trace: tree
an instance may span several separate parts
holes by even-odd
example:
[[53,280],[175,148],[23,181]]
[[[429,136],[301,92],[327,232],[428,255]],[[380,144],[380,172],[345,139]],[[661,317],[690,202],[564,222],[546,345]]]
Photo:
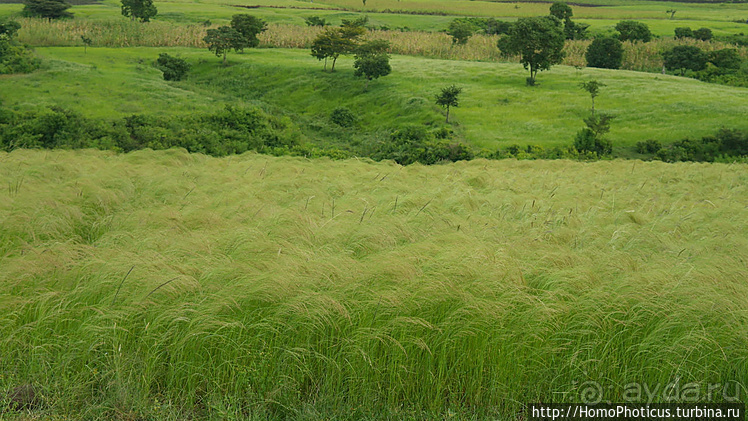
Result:
[[340,28],[328,28],[318,35],[313,42],[311,49],[311,55],[319,60],[325,60],[325,64],[324,68],[326,71],[327,61],[328,58],[332,59],[331,73],[334,70],[335,64],[338,57],[342,54],[350,54],[358,46],[357,41],[366,31],[364,25],[366,22],[366,17],[352,21],[344,20]]
[[558,19],[559,21],[564,23],[564,32],[566,39],[572,40],[575,39],[585,39],[587,36],[587,31],[590,25],[584,24],[578,24],[572,21],[571,18],[573,14],[572,8],[565,3],[557,1],[550,6],[550,15]]
[[742,58],[741,58],[738,50],[733,48],[726,48],[723,49],[712,51],[709,55],[708,61],[718,68],[723,69],[736,70],[740,68],[742,64]]
[[227,65],[227,53],[232,49],[239,51],[247,47],[247,40],[243,35],[233,28],[228,26],[223,26],[216,29],[211,29],[207,30],[207,35],[202,39],[208,45],[208,49],[216,54],[216,56],[223,56],[223,64]]
[[572,8],[564,2],[554,2],[550,7],[550,14],[555,17],[560,21],[564,21],[571,18],[573,14]]
[[693,32],[693,37],[700,40],[704,41],[708,41],[712,39],[713,35],[711,29],[707,28],[701,28],[694,31]]
[[237,14],[232,16],[230,26],[243,36],[246,40],[246,43],[242,49],[248,47],[257,47],[260,42],[257,35],[267,30],[267,25],[265,21],[252,15],[244,14]]
[[564,48],[565,37],[560,28],[557,20],[553,17],[520,18],[512,27],[510,34],[506,37],[500,39],[498,46],[504,53],[520,55],[520,61],[525,69],[529,69],[530,75],[526,83],[531,86],[535,84],[537,72],[550,69],[552,65],[560,63],[564,57],[563,46]]
[[452,85],[441,89],[441,93],[436,96],[436,104],[446,109],[446,123],[449,123],[449,117],[450,107],[456,107],[459,105],[458,98],[459,94],[462,92],[462,88]]
[[690,38],[694,38],[694,33],[690,27],[676,27],[674,31],[676,40],[677,39]]
[[596,80],[591,80],[586,82],[582,82],[580,85],[581,88],[586,91],[591,95],[592,104],[591,111],[592,116],[596,115],[595,114],[595,99],[599,94],[600,88],[606,86],[606,85]]
[[92,45],[92,39],[84,35],[80,35],[82,43],[83,41],[84,47],[84,54],[87,54],[87,47]]
[[151,18],[155,17],[158,12],[156,7],[153,3],[153,0],[121,0],[121,12],[124,17],[129,17],[133,20],[137,19],[143,22],[149,22]]
[[171,56],[166,53],[160,53],[156,63],[156,67],[163,72],[164,80],[170,81],[171,80],[178,81],[184,78],[184,77],[189,70],[191,65],[183,59]]
[[469,22],[463,19],[455,19],[451,21],[446,33],[452,37],[453,44],[463,45],[467,43],[468,39],[473,35],[474,31],[473,25]]
[[668,14],[670,14],[670,19],[672,20],[674,18],[674,14],[678,11],[675,9],[669,9],[665,12]]
[[61,18],[69,18],[74,15],[66,10],[72,6],[64,0],[24,0],[24,8],[22,12],[25,16],[45,18],[51,20]]
[[619,39],[622,41],[634,41],[649,42],[652,38],[652,34],[647,25],[640,22],[628,20],[624,20],[619,22],[614,28],[619,32]]
[[698,71],[705,69],[708,58],[708,55],[703,51],[697,47],[691,46],[677,46],[663,53],[664,65],[667,70],[679,70],[681,75],[685,74],[686,70]]
[[355,71],[354,76],[363,76],[367,79],[365,89],[368,89],[369,81],[390,74],[392,69],[389,63],[390,56],[386,52],[389,47],[389,42],[382,40],[373,40],[360,45],[356,50],[354,65]]
[[619,69],[622,63],[623,53],[622,43],[617,38],[607,37],[605,38],[597,38],[592,41],[587,50],[585,55],[588,66],[592,67],[612,69]]

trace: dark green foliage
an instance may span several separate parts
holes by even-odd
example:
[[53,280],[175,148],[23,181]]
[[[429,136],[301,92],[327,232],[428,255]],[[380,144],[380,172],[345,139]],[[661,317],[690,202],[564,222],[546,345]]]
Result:
[[216,54],[216,56],[223,56],[223,64],[227,64],[227,54],[232,48],[236,51],[240,51],[247,47],[248,47],[247,40],[243,35],[233,28],[228,26],[222,26],[216,29],[211,29],[207,30],[207,34],[203,39],[206,44],[208,44],[208,49]]
[[0,20],[0,39],[10,39],[14,38],[21,26],[19,23],[13,20]]
[[692,29],[689,27],[677,27],[674,31],[676,40],[677,39],[690,38],[694,38],[694,34]]
[[390,74],[392,69],[389,63],[390,57],[386,52],[389,47],[389,42],[382,40],[375,40],[364,43],[357,47],[354,62],[354,66],[355,70],[354,75],[358,77],[362,76],[366,78],[366,89],[370,80]]
[[563,46],[564,48],[565,37],[558,24],[557,18],[550,17],[521,18],[513,25],[510,34],[506,37],[500,38],[498,46],[504,54],[516,54],[520,56],[520,61],[525,69],[529,69],[530,75],[527,81],[529,85],[534,85],[537,72],[550,69],[552,65],[560,63],[564,57]]
[[165,53],[160,53],[156,63],[156,67],[163,72],[164,80],[173,81],[177,81],[182,80],[191,67],[187,61],[181,58],[171,56]]
[[637,21],[625,20],[618,23],[615,28],[619,33],[619,39],[622,41],[632,41],[649,42],[652,38],[652,34],[649,28],[646,24]]
[[253,150],[264,153],[279,154],[290,154],[299,146],[298,137],[289,121],[271,116],[256,108],[228,107],[213,113],[169,118],[141,115],[134,115],[109,123],[87,119],[76,113],[59,108],[25,113],[10,113],[0,124],[0,149],[7,151],[18,148],[96,148],[117,150],[126,152],[143,148],[162,149],[181,146],[191,152],[198,152],[216,156],[221,156]]
[[682,76],[685,74],[686,70],[697,71],[705,69],[708,58],[708,55],[698,47],[684,45],[686,46],[677,46],[663,53],[664,67],[669,70],[678,70]]
[[581,157],[579,153],[572,147],[558,147],[546,148],[539,145],[530,145],[523,147],[516,145],[511,145],[503,149],[500,148],[493,152],[484,153],[480,156],[489,159],[503,159],[512,158],[525,160],[544,159],[569,159]]
[[232,16],[231,22],[230,26],[245,38],[246,42],[243,48],[257,47],[260,42],[257,36],[261,33],[267,30],[267,25],[265,21],[252,15],[244,14],[237,14]]
[[583,119],[587,127],[578,132],[574,141],[574,148],[581,153],[589,153],[601,157],[612,153],[612,142],[603,136],[610,130],[610,123],[613,118],[613,116],[607,114],[599,113]]
[[604,38],[597,38],[592,41],[587,50],[585,55],[588,67],[592,67],[612,69],[617,69],[621,67],[623,56],[623,49],[621,41],[616,38],[608,37]]
[[329,25],[329,23],[324,18],[317,16],[311,16],[304,19],[307,26],[314,26],[323,27]]
[[446,32],[448,35],[452,36],[452,40],[453,44],[463,45],[466,44],[469,39],[473,34],[475,30],[474,26],[469,22],[465,20],[461,19],[454,19],[450,24]]
[[587,36],[587,31],[590,25],[584,24],[579,24],[572,21],[571,18],[573,14],[572,8],[564,2],[554,2],[550,8],[550,15],[554,17],[564,24],[564,34],[566,38],[571,40],[576,39],[585,39]]
[[641,154],[653,154],[658,152],[662,147],[661,143],[656,140],[650,139],[645,141],[637,142],[636,147],[637,152]]
[[713,35],[711,29],[707,28],[699,28],[701,29],[694,30],[693,33],[693,37],[700,40],[704,41],[708,41],[712,39]]
[[483,19],[477,18],[471,18],[479,28],[481,28],[486,35],[497,35],[508,34],[511,30],[512,22],[503,21],[492,18],[487,18]]
[[450,107],[457,107],[459,104],[458,97],[461,92],[463,88],[452,85],[441,89],[441,93],[436,96],[436,104],[446,109],[446,122],[449,123],[449,117]]
[[556,17],[560,21],[564,21],[571,18],[573,14],[572,8],[564,2],[554,2],[550,7],[550,15]]
[[723,69],[735,70],[740,69],[743,62],[738,50],[733,48],[726,48],[724,49],[716,50],[709,53],[708,61],[718,68]]
[[21,26],[17,22],[8,20],[9,21],[0,21],[0,74],[27,73],[31,72],[39,67],[39,61],[30,49],[18,43],[13,38]]
[[330,116],[330,122],[337,125],[341,127],[350,127],[354,125],[356,118],[354,114],[346,107],[338,107],[333,110]]
[[121,0],[121,12],[123,16],[128,17],[134,20],[136,19],[142,22],[149,22],[151,18],[155,17],[157,15],[158,11],[152,0]]
[[424,164],[433,164],[444,161],[470,160],[475,155],[465,146],[458,143],[451,143],[445,139],[437,139],[434,133],[430,133],[423,126],[413,125],[407,125],[393,131],[387,141],[381,141],[372,156],[374,160],[391,159],[402,165],[407,165],[417,162]]
[[74,15],[66,10],[72,6],[64,0],[24,0],[24,4],[23,15],[31,17],[38,17],[50,19],[69,18]]
[[659,149],[656,153],[657,158],[667,162],[688,161],[704,161],[709,162],[718,161],[729,162],[731,158],[748,156],[748,132],[742,132],[737,130],[721,129],[718,133],[712,136],[706,136],[699,139],[684,139],[664,148]]

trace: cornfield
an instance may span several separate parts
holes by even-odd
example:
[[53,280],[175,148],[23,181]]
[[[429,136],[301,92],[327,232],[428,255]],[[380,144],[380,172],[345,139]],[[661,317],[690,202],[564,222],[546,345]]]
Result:
[[[42,19],[22,19],[19,39],[25,43],[38,46],[67,46],[82,45],[81,35],[91,38],[94,46],[115,47],[147,46],[154,47],[205,47],[203,40],[208,27],[200,25],[177,25],[164,22],[153,22],[146,24],[125,20],[110,20],[100,21],[74,20],[49,22]],[[515,62],[520,61],[518,56],[503,56],[496,46],[499,36],[474,35],[466,45],[454,45],[449,35],[438,32],[410,32],[373,30],[367,35],[369,39],[384,39],[391,43],[390,52],[394,54],[421,56],[440,59]],[[701,41],[690,39],[659,39],[646,43],[624,42],[623,69],[639,71],[659,71],[662,67],[661,52],[678,45],[694,45],[707,52],[732,46],[726,43]],[[261,48],[310,48],[315,37],[321,32],[321,28],[290,25],[270,24],[267,31],[260,35]],[[571,66],[582,67],[586,66],[585,53],[590,40],[567,41],[565,48],[566,56],[562,64]],[[748,50],[740,48],[742,58],[748,57]]]

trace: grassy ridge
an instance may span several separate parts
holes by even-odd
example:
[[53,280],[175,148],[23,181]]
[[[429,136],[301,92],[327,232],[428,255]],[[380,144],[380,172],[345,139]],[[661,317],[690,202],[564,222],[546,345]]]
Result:
[[623,401],[623,385],[638,381],[653,390],[674,381],[698,384],[701,399],[706,399],[706,384],[737,382],[737,391],[727,396],[744,396],[748,370],[747,277],[746,165],[667,164],[617,161],[597,163],[484,161],[429,167],[359,161],[325,162],[247,155],[216,159],[175,150],[117,155],[88,151],[19,151],[0,155],[0,179],[7,180],[0,197],[0,324],[0,391],[28,382],[39,388],[44,404],[41,414],[111,419],[208,417],[216,419],[340,419],[476,417],[493,414],[516,416],[524,401],[579,401],[585,381],[600,382],[606,400]]
[[[402,56],[392,58],[393,74],[374,82],[365,93],[363,80],[353,78],[350,58],[341,58],[338,71],[333,74],[322,72],[322,64],[303,50],[261,49],[228,56],[232,66],[222,68],[218,59],[206,50],[188,49],[122,49],[90,48],[85,55],[82,48],[39,48],[40,54],[50,60],[46,71],[0,79],[5,106],[22,109],[59,104],[93,117],[110,118],[139,113],[177,114],[221,108],[224,104],[240,102],[262,106],[272,113],[287,114],[303,127],[310,141],[351,143],[357,139],[365,147],[368,134],[409,123],[443,125],[442,111],[434,103],[433,97],[440,88],[455,82],[465,88],[461,105],[452,112],[458,137],[477,147],[491,150],[513,144],[554,146],[570,144],[590,106],[589,97],[577,85],[591,77],[607,84],[597,99],[597,109],[616,114],[610,137],[617,147],[632,147],[636,142],[652,138],[664,143],[710,134],[722,127],[747,129],[744,115],[748,114],[748,90],[704,83],[685,78],[633,72],[590,69],[579,71],[570,67],[558,66],[540,75],[538,88],[524,87],[525,72],[519,64],[447,61]],[[163,51],[184,57],[195,66],[187,81],[176,83],[166,83],[150,64]],[[332,128],[326,123],[332,110],[341,105],[350,108],[358,118],[357,128],[349,131]]]

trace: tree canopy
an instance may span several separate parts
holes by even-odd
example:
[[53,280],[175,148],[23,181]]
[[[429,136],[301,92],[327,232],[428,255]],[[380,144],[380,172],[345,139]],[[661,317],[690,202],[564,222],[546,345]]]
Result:
[[623,56],[623,50],[622,43],[616,38],[607,37],[603,38],[597,38],[592,41],[587,50],[585,56],[588,66],[592,67],[612,69],[617,69],[621,67]]
[[441,89],[441,93],[436,95],[436,104],[446,109],[446,123],[449,123],[449,117],[450,107],[457,107],[459,104],[458,95],[462,92],[462,88],[454,85],[449,86]]
[[223,56],[223,65],[227,64],[227,54],[232,48],[236,51],[240,51],[247,47],[247,40],[243,35],[233,28],[228,26],[222,26],[222,27],[207,30],[207,34],[203,39],[206,44],[208,44],[208,49],[216,54],[216,56]]
[[354,67],[355,69],[354,76],[362,76],[366,78],[366,88],[368,89],[369,81],[390,74],[392,69],[389,63],[390,57],[387,53],[390,44],[384,40],[374,40],[362,44],[356,48]]
[[260,42],[257,36],[261,33],[267,30],[267,24],[263,19],[247,14],[237,14],[232,16],[230,26],[242,35],[246,40],[246,47],[257,47]]
[[708,60],[708,55],[698,47],[685,45],[683,46],[677,46],[663,53],[664,65],[666,69],[679,71],[681,75],[685,74],[686,70],[698,71],[704,69]]
[[619,39],[622,41],[634,41],[649,42],[652,38],[652,34],[649,28],[646,24],[637,21],[625,20],[616,24],[615,28],[619,33]]
[[123,16],[129,17],[134,20],[137,19],[143,22],[149,22],[151,18],[155,17],[158,12],[156,7],[153,3],[153,0],[121,0],[121,12]]
[[24,8],[22,12],[25,15],[31,17],[39,17],[49,19],[68,18],[74,15],[66,10],[72,6],[64,0],[24,0]]

